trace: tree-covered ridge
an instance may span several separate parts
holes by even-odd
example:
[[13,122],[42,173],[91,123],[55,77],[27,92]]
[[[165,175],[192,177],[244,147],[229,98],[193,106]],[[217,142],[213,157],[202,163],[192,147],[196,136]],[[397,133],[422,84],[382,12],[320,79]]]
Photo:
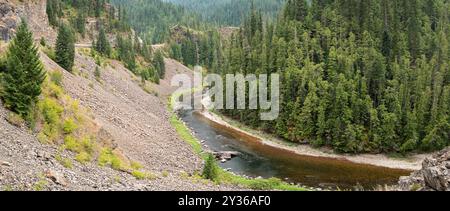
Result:
[[[75,48],[74,45],[80,38],[85,39],[85,33],[90,33],[89,37],[92,43],[91,53],[100,66],[104,58],[116,59],[122,61],[129,70],[141,77],[143,83],[148,80],[159,84],[159,78],[164,76],[164,72],[157,69],[160,65],[159,57],[154,58],[151,46],[148,39],[141,39],[131,28],[128,20],[127,9],[120,5],[116,6],[111,4],[109,0],[49,0],[47,6],[47,13],[49,20],[54,19],[52,26],[58,28],[58,37],[54,53],[51,57],[66,70],[71,71],[74,61]],[[95,23],[94,27],[91,25],[88,32],[86,22]],[[45,39],[42,43],[45,45]],[[54,49],[49,49],[50,52]]]
[[258,127],[294,142],[307,141],[316,146],[330,146],[341,152],[406,152],[416,150],[435,150],[450,145],[450,112],[449,25],[449,16],[450,2],[443,0],[319,0],[315,1],[297,0],[288,0],[286,5],[276,24],[269,24],[261,22],[261,14],[255,11],[250,14],[239,33],[234,35],[224,53],[227,57],[220,64],[221,74],[234,73],[279,73],[281,77],[281,115],[276,121],[266,122],[259,121],[259,111],[251,110],[225,110],[224,113],[252,126]]
[[179,6],[164,2],[160,0],[112,0],[111,2],[126,11],[125,17],[130,25],[143,37],[144,37],[153,43],[161,43],[166,41],[170,36],[170,28],[177,25],[181,25],[188,26],[192,28],[200,28],[200,22],[198,17]]
[[267,19],[272,19],[276,18],[277,14],[284,4],[286,0],[165,0],[165,1],[180,5],[189,10],[198,13],[205,21],[219,25],[234,26],[239,26],[242,22],[242,20],[248,13],[253,8],[262,12]]

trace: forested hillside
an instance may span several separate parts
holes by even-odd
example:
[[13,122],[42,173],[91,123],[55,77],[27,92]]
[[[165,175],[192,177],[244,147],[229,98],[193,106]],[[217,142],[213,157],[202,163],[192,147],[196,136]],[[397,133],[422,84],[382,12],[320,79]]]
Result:
[[285,0],[214,0],[165,0],[165,1],[180,5],[189,10],[198,13],[204,20],[218,25],[235,26],[239,26],[242,20],[248,13],[252,7],[256,10],[261,11],[264,15],[265,19],[271,19],[276,18],[277,14],[284,4]]
[[158,0],[112,0],[111,2],[119,7],[120,9],[125,11],[124,16],[129,24],[141,35],[153,43],[159,43],[164,42],[170,37],[170,28],[180,24],[192,28],[201,28],[199,18],[193,13],[187,11],[182,7],[178,6]]
[[289,0],[275,25],[263,23],[258,12],[254,11],[249,15],[240,32],[235,34],[223,53],[227,58],[220,62],[221,73],[281,73],[281,115],[276,121],[266,122],[259,121],[259,111],[251,110],[227,110],[223,113],[255,127],[261,128],[293,142],[309,142],[315,146],[329,146],[340,152],[407,152],[417,150],[438,150],[450,144],[450,115],[449,20],[450,3],[445,0],[378,0],[370,1],[350,0],[336,1],[330,0],[312,1],[311,5],[305,0]]

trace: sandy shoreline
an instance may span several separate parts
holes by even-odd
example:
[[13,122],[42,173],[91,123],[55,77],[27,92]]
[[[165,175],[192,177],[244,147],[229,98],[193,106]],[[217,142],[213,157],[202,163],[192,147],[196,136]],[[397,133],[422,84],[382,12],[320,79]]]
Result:
[[238,132],[257,139],[266,145],[290,151],[300,155],[315,157],[332,158],[350,161],[351,162],[395,169],[412,170],[412,171],[421,169],[423,160],[432,154],[419,154],[410,156],[406,158],[395,158],[389,157],[383,154],[370,154],[348,155],[335,154],[331,152],[326,152],[325,150],[317,149],[307,145],[293,144],[273,137],[268,134],[247,128],[245,130],[241,129],[242,125],[238,127],[231,124],[232,120],[230,120],[225,117],[220,116],[210,111],[205,110],[198,113],[208,120]]

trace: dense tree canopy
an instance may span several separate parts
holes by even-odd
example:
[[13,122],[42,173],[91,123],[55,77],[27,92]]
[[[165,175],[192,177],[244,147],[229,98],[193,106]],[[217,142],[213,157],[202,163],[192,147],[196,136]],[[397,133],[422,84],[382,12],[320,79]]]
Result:
[[219,25],[232,26],[239,26],[244,18],[248,13],[252,7],[256,10],[261,11],[264,15],[266,19],[271,19],[275,18],[279,10],[281,9],[285,2],[285,0],[165,0],[175,4],[180,5],[189,10],[198,13],[202,18],[205,21]]
[[275,24],[261,21],[261,14],[257,11],[251,12],[239,32],[235,33],[224,49],[226,58],[219,68],[221,73],[279,73],[281,77],[281,115],[276,121],[265,122],[259,121],[258,111],[250,110],[223,110],[224,113],[252,126],[261,128],[293,142],[307,141],[317,146],[330,146],[341,152],[406,152],[417,149],[428,150],[439,149],[450,144],[450,78],[448,41],[449,37],[449,2],[444,0],[406,0],[342,1],[324,0],[318,1],[288,0],[284,9]]

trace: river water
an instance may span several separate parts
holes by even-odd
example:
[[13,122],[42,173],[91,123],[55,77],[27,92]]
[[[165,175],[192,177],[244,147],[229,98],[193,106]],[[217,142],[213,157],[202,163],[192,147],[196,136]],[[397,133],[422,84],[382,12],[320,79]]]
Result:
[[236,131],[220,125],[205,118],[194,111],[181,111],[180,118],[194,131],[197,138],[204,141],[208,148],[214,151],[236,151],[241,153],[241,155],[225,163],[221,163],[220,166],[233,172],[242,175],[267,178],[276,177],[288,182],[304,185],[309,187],[326,188],[354,189],[356,187],[363,187],[367,190],[371,190],[379,185],[392,185],[396,183],[400,176],[409,175],[410,172],[403,170],[393,169],[353,163],[348,161],[329,158],[319,158],[299,155],[292,152],[263,144],[254,138],[245,135]]

